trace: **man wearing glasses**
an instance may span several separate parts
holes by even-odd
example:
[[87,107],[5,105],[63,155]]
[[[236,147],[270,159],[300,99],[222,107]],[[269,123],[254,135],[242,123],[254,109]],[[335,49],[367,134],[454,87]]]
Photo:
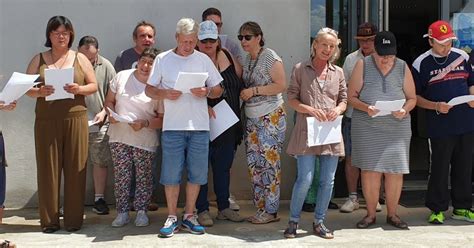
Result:
[[240,64],[240,62],[242,58],[241,53],[240,46],[226,35],[222,35],[222,27],[223,25],[221,11],[216,8],[211,7],[207,9],[202,13],[202,21],[204,21],[209,20],[214,22],[218,28],[219,37],[221,42],[221,46],[229,51],[235,59],[236,57]]
[[[348,106],[343,119],[343,136],[345,147],[345,172],[349,196],[345,203],[341,206],[340,211],[346,213],[350,213],[359,208],[359,203],[358,199],[357,188],[360,172],[358,168],[352,166],[351,157],[351,135],[350,131],[351,127],[351,120],[353,109],[348,103]],[[354,38],[358,41],[359,49],[353,52],[347,56],[343,65],[343,69],[346,81],[349,82],[352,72],[357,61],[375,52],[374,44],[375,36],[377,32],[377,27],[371,23],[366,22],[359,25],[357,34]],[[376,209],[378,212],[381,211],[381,207],[378,202]]]

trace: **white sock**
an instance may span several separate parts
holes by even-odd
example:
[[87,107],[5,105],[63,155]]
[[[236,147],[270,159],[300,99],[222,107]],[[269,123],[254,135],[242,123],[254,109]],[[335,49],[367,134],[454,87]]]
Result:
[[104,194],[95,194],[95,201],[99,201],[97,200],[102,199],[104,198]]
[[357,192],[352,192],[349,194],[349,198],[354,201],[358,199],[358,197]]

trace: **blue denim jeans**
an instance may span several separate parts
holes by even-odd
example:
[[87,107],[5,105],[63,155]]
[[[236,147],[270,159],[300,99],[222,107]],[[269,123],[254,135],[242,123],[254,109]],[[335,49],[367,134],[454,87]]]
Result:
[[208,171],[209,136],[209,131],[164,131],[161,136],[162,156],[162,166],[161,170],[160,183],[164,185],[179,185],[181,182],[182,172],[186,166],[189,183],[202,185],[207,183]]
[[[217,206],[219,211],[229,208],[229,200],[228,202],[229,195],[230,175],[230,171],[233,161],[235,152],[234,147],[234,143],[232,142],[222,146],[214,147],[210,147],[209,158],[213,174],[213,178],[214,190],[216,197]],[[206,184],[201,186],[199,194],[196,203],[197,212],[200,213],[206,210],[209,210],[208,191],[208,184]]]
[[297,155],[297,178],[293,188],[292,196],[290,206],[290,221],[299,222],[302,206],[313,179],[315,171],[315,160],[319,158],[320,172],[319,180],[314,218],[314,223],[318,224],[324,221],[333,190],[334,180],[338,162],[338,156],[322,155],[317,156],[315,155]]

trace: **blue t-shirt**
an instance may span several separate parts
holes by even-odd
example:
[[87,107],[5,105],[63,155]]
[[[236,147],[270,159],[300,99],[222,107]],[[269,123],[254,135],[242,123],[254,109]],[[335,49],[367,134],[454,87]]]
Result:
[[[430,50],[419,56],[413,63],[413,76],[415,81],[417,94],[428,100],[436,102],[447,102],[455,97],[469,94],[469,87],[474,86],[474,76],[472,64],[469,60],[469,55],[465,52],[457,48],[453,48],[447,57],[440,57],[436,55]],[[450,109],[449,114],[436,114],[436,110],[427,110],[426,116],[428,137],[433,138],[440,138],[468,133],[474,131],[474,108],[470,108],[466,102],[465,104],[457,105]]]

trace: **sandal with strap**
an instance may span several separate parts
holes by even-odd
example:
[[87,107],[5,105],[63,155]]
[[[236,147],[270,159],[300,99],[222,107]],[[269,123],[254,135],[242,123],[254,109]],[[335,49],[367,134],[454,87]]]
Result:
[[407,223],[401,220],[401,218],[397,215],[393,215],[395,216],[387,216],[387,223],[395,227],[400,229],[407,230],[409,229]]
[[322,223],[317,224],[313,223],[313,230],[314,234],[322,238],[327,239],[333,239],[334,237],[333,231],[329,229]]
[[371,226],[376,223],[376,217],[370,218],[369,216],[365,216],[361,221],[357,222],[356,227],[360,229],[365,229]]

